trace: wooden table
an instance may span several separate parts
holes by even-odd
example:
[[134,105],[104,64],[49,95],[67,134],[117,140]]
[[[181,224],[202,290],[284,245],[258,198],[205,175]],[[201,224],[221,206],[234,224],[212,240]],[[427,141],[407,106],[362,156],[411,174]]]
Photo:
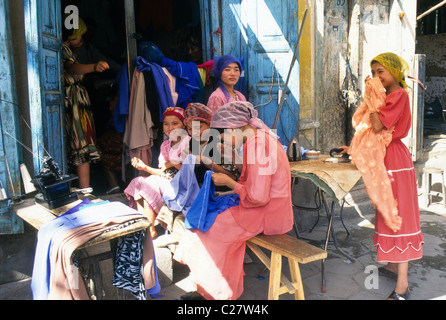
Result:
[[[336,248],[336,249],[353,262],[356,260],[350,257],[338,247],[337,242],[333,228],[333,218],[335,210],[335,203],[341,203],[341,217],[345,197],[362,177],[359,171],[351,162],[345,163],[337,163],[325,162],[330,157],[321,155],[318,160],[306,160],[290,163],[292,179],[301,178],[308,179],[316,185],[321,196],[321,203],[319,207],[313,208],[305,208],[319,211],[323,205],[327,216],[328,224],[326,235],[324,250],[327,250],[330,235]],[[323,259],[321,267],[322,279],[322,292],[326,292],[325,273],[325,259]],[[331,209],[328,207],[326,194],[332,199]],[[299,207],[293,204],[295,207]]]
[[[90,281],[94,283],[94,292],[90,293],[97,299],[100,299],[103,291],[102,280],[99,264],[102,261],[113,258],[112,247],[114,246],[110,245],[110,250],[99,253],[89,254],[86,249],[96,245],[105,243],[126,235],[145,230],[151,226],[151,223],[144,217],[132,224],[112,229],[104,232],[100,235],[90,240],[76,250],[75,253],[80,256],[80,266],[89,266],[89,270],[93,270]],[[79,200],[67,205],[51,210],[35,203],[35,199],[27,199],[22,203],[11,206],[11,209],[21,218],[33,227],[38,230],[45,224],[56,218],[83,201]],[[93,202],[99,202],[104,201],[93,196],[87,197]]]

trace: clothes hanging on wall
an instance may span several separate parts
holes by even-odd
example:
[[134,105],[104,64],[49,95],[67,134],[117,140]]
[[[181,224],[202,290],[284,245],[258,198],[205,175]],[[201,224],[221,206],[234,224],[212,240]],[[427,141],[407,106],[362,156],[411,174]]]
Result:
[[135,69],[133,76],[132,87],[130,95],[129,111],[123,143],[128,148],[129,158],[137,157],[146,163],[152,163],[152,158],[151,148],[153,145],[153,125],[151,114],[146,104],[145,86],[144,77],[138,69]]

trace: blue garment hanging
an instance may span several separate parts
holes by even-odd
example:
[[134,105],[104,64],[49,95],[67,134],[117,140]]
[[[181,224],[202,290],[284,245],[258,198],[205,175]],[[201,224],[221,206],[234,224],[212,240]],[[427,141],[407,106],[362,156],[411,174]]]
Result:
[[175,90],[178,94],[178,100],[176,106],[181,108],[186,109],[187,105],[192,102],[197,102],[196,97],[200,92],[200,85],[201,79],[199,74],[198,69],[196,64],[192,62],[177,62],[172,60],[168,58],[163,58],[161,62],[162,66],[167,68],[167,69],[172,75],[176,77],[176,90]]
[[198,229],[203,232],[206,232],[212,225],[219,214],[232,207],[240,204],[240,198],[238,194],[232,194],[216,197],[215,196],[215,185],[212,180],[213,171],[207,171],[205,175],[204,182],[198,195],[187,213],[185,217],[185,227],[188,229]]
[[138,71],[143,72],[147,71],[152,72],[152,74],[158,95],[159,104],[160,112],[160,117],[159,121],[161,122],[163,121],[162,116],[164,112],[170,107],[174,106],[173,100],[167,77],[162,68],[158,65],[154,63],[150,63],[142,57],[138,56],[136,60],[136,64]]
[[126,118],[129,113],[129,84],[127,72],[127,66],[125,63],[121,68],[119,73],[115,81],[118,86],[118,100],[115,107],[113,115],[114,117],[114,122],[115,128],[118,133],[123,133],[125,130]]

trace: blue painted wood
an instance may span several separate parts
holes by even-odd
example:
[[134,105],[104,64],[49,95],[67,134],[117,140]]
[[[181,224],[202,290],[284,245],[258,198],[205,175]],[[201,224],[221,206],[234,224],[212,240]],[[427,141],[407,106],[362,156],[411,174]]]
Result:
[[25,27],[27,46],[28,78],[29,101],[30,107],[30,122],[32,138],[32,151],[37,155],[34,159],[34,172],[39,172],[42,168],[42,157],[49,155],[53,157],[63,172],[67,171],[67,162],[65,150],[65,132],[64,128],[65,118],[63,100],[63,89],[61,81],[62,68],[61,53],[61,7],[60,0],[26,0],[24,3]]
[[[18,110],[14,68],[14,57],[12,49],[12,42],[10,26],[9,4],[8,0],[0,0],[0,101],[0,179],[8,197],[21,194],[21,188],[20,183],[21,179],[19,167],[21,155],[15,139],[19,139],[20,135],[18,121]],[[0,201],[0,234],[11,234],[23,232],[24,228],[22,220],[9,210],[7,201]]]
[[[294,52],[293,51],[298,37],[299,25],[297,10],[297,1],[267,0],[203,0],[201,4],[204,16],[209,18],[203,20],[204,38],[207,42],[205,49],[205,58],[209,60],[215,55],[230,54],[243,59],[246,72],[243,92],[251,103],[256,106],[260,116],[269,127],[273,125],[278,107],[278,90],[279,86],[283,89]],[[277,130],[282,144],[287,145],[294,136],[298,136],[299,104],[299,66],[298,61],[294,66],[290,81],[287,99],[283,107]],[[221,29],[221,39],[215,31]]]

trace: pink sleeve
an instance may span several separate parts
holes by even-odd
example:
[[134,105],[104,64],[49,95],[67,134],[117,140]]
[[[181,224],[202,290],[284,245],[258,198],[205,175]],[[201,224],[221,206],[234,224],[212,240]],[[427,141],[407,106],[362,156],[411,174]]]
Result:
[[215,90],[210,97],[207,104],[207,107],[211,109],[214,114],[220,107],[221,107],[225,104],[226,104],[225,96],[224,95],[220,88],[219,88]]
[[408,97],[407,93],[403,88],[387,96],[386,101],[386,106],[380,109],[380,114],[379,116],[381,121],[386,128],[389,129],[395,126],[395,125],[400,119],[402,114],[405,109],[406,103],[408,103]]
[[[240,196],[240,203],[244,208],[260,207],[264,206],[270,202],[272,174],[262,174],[269,165],[268,163],[262,164],[255,160],[253,164],[246,164],[247,154],[249,152],[255,152],[256,148],[266,148],[265,144],[261,144],[258,142],[264,139],[254,139],[254,143],[245,145],[244,158],[244,170],[243,175],[244,179],[237,183],[233,190]],[[265,150],[265,154],[269,154],[269,150]]]

